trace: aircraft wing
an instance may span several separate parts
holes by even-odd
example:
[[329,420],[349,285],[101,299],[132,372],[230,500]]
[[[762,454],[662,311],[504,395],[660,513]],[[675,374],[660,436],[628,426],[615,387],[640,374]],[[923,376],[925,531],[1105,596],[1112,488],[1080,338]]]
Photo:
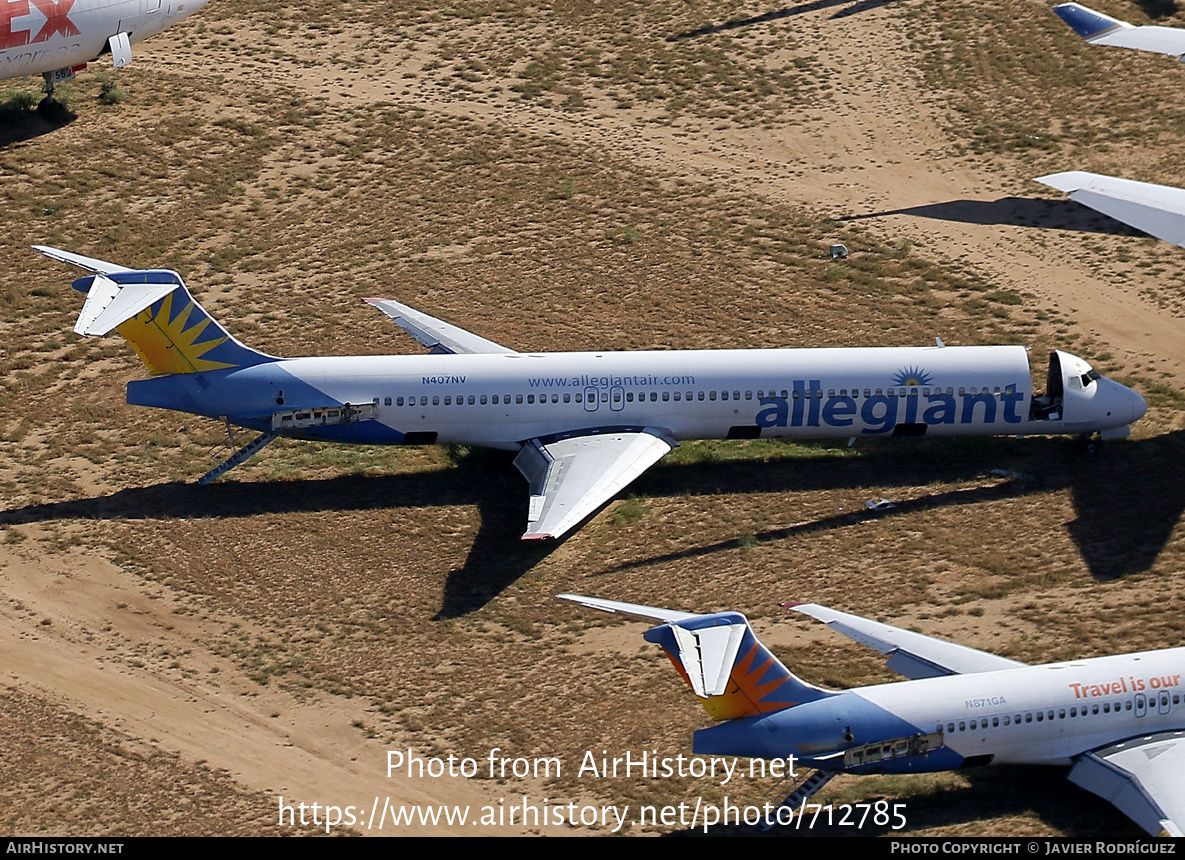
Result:
[[1160,26],[1135,26],[1095,11],[1077,3],[1071,2],[1055,6],[1052,10],[1081,37],[1088,43],[1127,48],[1163,54],[1180,58],[1185,54],[1185,30]]
[[1069,780],[1111,803],[1152,835],[1185,836],[1185,782],[1180,778],[1185,766],[1185,732],[1175,731],[1134,738],[1084,754],[1069,772]]
[[393,300],[365,297],[364,301],[385,313],[420,343],[430,349],[432,353],[461,354],[515,354],[515,351],[476,335],[461,328],[430,316]]
[[637,604],[588,597],[580,595],[566,593],[557,595],[557,598],[573,602],[586,607],[611,613],[624,615],[636,619],[661,623],[675,623],[700,617],[699,614],[682,612]]
[[522,535],[522,539],[559,538],[611,498],[677,445],[660,431],[648,428],[637,431],[609,431],[554,438],[528,440],[514,461],[516,466],[531,484],[527,531]]
[[73,265],[96,274],[110,274],[134,271],[134,270],[111,263],[43,245],[34,245],[33,248],[49,258],[62,262]]
[[1185,190],[1177,188],[1123,179],[1081,171],[1071,171],[1039,177],[1036,181],[1067,193],[1075,201],[1158,238],[1180,246],[1185,246]]
[[886,666],[911,679],[984,672],[1021,667],[1025,664],[986,652],[955,644],[834,610],[814,603],[785,603],[785,607],[813,617],[846,636],[883,654],[889,655]]

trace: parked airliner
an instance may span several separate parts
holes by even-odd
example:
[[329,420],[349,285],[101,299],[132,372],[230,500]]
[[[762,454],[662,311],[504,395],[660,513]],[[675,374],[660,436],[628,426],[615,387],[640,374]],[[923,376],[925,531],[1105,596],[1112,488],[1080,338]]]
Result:
[[852,438],[872,436],[1078,434],[1106,439],[1126,435],[1147,408],[1139,393],[1099,375],[1084,361],[1060,350],[1050,356],[1046,394],[1033,393],[1026,349],[1018,346],[725,350],[522,354],[388,299],[365,299],[432,351],[425,355],[277,358],[242,345],[196,303],[176,272],[132,269],[38,245],[44,255],[96,273],[73,282],[87,296],[74,331],[89,337],[116,331],[129,341],[154,378],[128,384],[128,403],[208,416],[262,435],[201,480],[212,480],[278,437],[370,444],[462,444],[518,451],[515,464],[530,484],[527,538],[555,538],[566,533],[685,439]]
[[210,0],[0,0],[0,80],[38,74],[44,76],[46,96],[37,109],[44,113],[53,102],[54,87],[58,84],[71,79],[90,62],[109,52],[115,69],[127,65],[132,59],[131,45],[156,34],[201,9]]
[[567,594],[558,596],[591,608],[660,623],[643,634],[646,640],[660,645],[718,724],[694,733],[695,754],[776,759],[794,758],[799,766],[818,770],[784,802],[795,810],[835,774],[926,773],[998,763],[1069,765],[1069,780],[1109,801],[1151,834],[1181,836],[1185,821],[1185,725],[1182,678],[1185,673],[1185,647],[1032,666],[810,603],[782,604],[821,621],[841,633],[888,656],[887,666],[913,680],[835,691],[813,686],[794,675],[757,640],[744,615],[733,611],[702,615]]

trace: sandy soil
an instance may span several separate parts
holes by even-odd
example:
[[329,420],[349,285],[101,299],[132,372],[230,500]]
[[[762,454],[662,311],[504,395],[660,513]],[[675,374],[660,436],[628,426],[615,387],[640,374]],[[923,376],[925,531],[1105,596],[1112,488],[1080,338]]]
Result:
[[[1100,351],[1108,350],[1130,365],[1156,358],[1162,370],[1179,376],[1185,365],[1183,322],[1150,301],[1136,278],[1117,287],[1077,248],[1078,233],[1018,225],[1005,216],[989,222],[927,215],[925,208],[961,203],[970,211],[1003,201],[1046,196],[1013,166],[947,154],[952,145],[943,114],[920,90],[896,8],[874,4],[835,25],[833,4],[817,4],[798,18],[805,43],[816,48],[833,87],[788,127],[739,127],[696,117],[654,124],[645,109],[589,109],[576,113],[523,101],[507,88],[490,86],[467,98],[441,89],[429,73],[410,78],[440,47],[427,40],[405,53],[402,61],[353,75],[299,44],[272,62],[235,65],[235,56],[195,50],[185,27],[161,35],[136,56],[147,72],[199,76],[203,65],[281,85],[299,96],[341,106],[380,101],[579,144],[591,153],[608,152],[668,177],[770,201],[795,204],[821,218],[858,220],[890,241],[907,240],[931,258],[960,261],[1002,287],[1029,293],[1067,314]],[[45,741],[52,751],[102,751],[102,766],[114,770],[135,749],[159,779],[157,807],[167,809],[195,791],[212,813],[199,832],[274,832],[278,797],[311,803],[356,804],[368,818],[375,798],[395,803],[497,805],[505,792],[486,781],[387,778],[386,751],[417,745],[416,734],[371,736],[362,728],[376,722],[375,702],[314,689],[302,692],[250,678],[240,659],[210,644],[217,639],[263,635],[250,618],[213,603],[201,603],[110,558],[89,540],[86,526],[57,523],[49,531],[35,523],[9,525],[0,548],[0,673],[13,707],[12,731],[37,733],[38,713],[82,719],[71,735]],[[0,821],[13,833],[181,833],[160,817],[80,818],[65,810],[61,785],[23,796],[9,787],[10,812],[0,812]],[[977,619],[1014,637],[1031,634],[1034,624],[1007,618],[1007,602],[985,600],[978,615],[942,627],[942,633],[973,644]],[[573,654],[637,654],[635,627],[596,628],[573,645]],[[120,480],[94,462],[61,458],[83,499],[119,492]],[[266,19],[228,12],[217,20],[233,25],[238,44],[262,43],[270,37]],[[415,833],[569,833],[571,828],[439,826],[418,827]],[[596,553],[570,541],[541,568],[577,567]],[[769,644],[802,646],[827,641],[822,632],[776,632]],[[347,22],[337,36],[343,44],[364,45],[367,28]],[[450,520],[459,544],[473,539],[473,526]],[[82,545],[68,545],[74,527]],[[1128,238],[1106,237],[1115,246]]]

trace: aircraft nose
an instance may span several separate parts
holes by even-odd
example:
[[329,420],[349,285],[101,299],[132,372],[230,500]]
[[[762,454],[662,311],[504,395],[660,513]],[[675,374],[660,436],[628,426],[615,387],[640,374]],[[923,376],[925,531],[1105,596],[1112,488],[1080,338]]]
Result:
[[1144,398],[1138,392],[1129,389],[1129,397],[1131,401],[1131,417],[1129,423],[1137,421],[1144,416],[1147,410],[1147,404]]

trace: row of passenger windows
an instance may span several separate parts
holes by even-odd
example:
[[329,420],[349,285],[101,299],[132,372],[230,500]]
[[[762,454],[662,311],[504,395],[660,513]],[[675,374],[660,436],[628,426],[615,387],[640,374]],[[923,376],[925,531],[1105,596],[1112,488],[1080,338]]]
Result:
[[[946,733],[980,730],[1005,726],[1027,724],[1035,722],[1040,723],[1054,720],[1123,712],[1133,710],[1133,700],[1116,702],[1108,702],[1064,708],[1032,711],[1021,714],[986,717],[947,723],[945,729]],[[1163,711],[1168,705],[1168,692],[1160,693],[1161,701],[1155,696],[1148,696],[1147,709],[1152,710],[1159,708]],[[1172,694],[1171,701],[1173,706],[1180,704],[1181,699],[1180,694]],[[945,727],[941,723],[936,726],[937,731],[942,732]]]
[[[384,397],[384,406],[446,405],[487,405],[532,404],[585,403],[584,393],[513,395],[431,395]],[[706,391],[623,392],[619,389],[599,392],[599,402],[606,403],[636,402],[701,401],[754,400],[754,390]],[[865,388],[862,395],[860,389],[827,389],[826,398],[844,397],[861,398],[918,396],[918,388],[890,388],[886,390]],[[787,400],[824,398],[823,389],[803,391],[777,390],[756,390],[756,398],[760,400],[768,398]],[[998,385],[994,390],[987,387],[981,389],[958,387],[958,395],[1002,394]],[[944,394],[942,389],[925,387],[920,392],[926,396]],[[954,396],[955,388],[946,388],[945,395]],[[588,394],[588,401],[593,403],[598,394]]]

